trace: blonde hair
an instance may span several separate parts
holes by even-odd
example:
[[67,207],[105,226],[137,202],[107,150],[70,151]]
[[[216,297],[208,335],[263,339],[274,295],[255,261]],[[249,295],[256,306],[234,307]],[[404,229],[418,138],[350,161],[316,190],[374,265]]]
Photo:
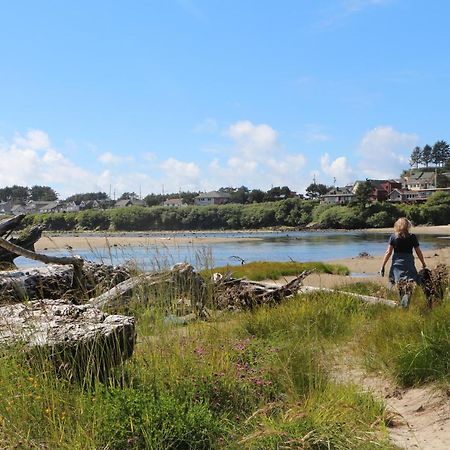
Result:
[[410,234],[409,233],[411,227],[411,223],[407,218],[403,217],[397,220],[394,225],[394,230],[396,235],[401,237],[405,237]]

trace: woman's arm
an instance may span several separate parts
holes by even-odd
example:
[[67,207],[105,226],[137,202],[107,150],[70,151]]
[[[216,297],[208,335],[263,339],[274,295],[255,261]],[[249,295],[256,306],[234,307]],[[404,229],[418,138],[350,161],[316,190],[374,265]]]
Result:
[[426,265],[425,261],[424,256],[419,246],[415,247],[414,248],[414,249],[418,257],[422,264],[422,267],[425,268],[426,266]]
[[392,245],[388,245],[388,246],[383,259],[381,268],[380,272],[383,277],[384,275],[385,266],[393,252],[394,248]]

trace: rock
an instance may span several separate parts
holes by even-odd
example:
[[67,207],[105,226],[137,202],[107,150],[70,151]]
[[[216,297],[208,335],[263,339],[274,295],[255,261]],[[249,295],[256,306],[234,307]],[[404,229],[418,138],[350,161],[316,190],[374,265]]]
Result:
[[46,299],[22,304],[9,305],[0,308],[0,345],[8,347],[15,346],[25,351],[32,357],[44,357],[52,361],[58,374],[71,379],[83,379],[87,376],[93,378],[105,378],[113,367],[119,365],[132,355],[135,342],[135,323],[133,317],[114,315],[109,315],[88,304],[76,305],[59,300]]

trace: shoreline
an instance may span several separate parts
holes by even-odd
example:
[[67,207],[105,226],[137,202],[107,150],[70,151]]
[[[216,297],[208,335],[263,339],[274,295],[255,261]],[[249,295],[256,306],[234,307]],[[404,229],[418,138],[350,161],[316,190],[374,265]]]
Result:
[[[37,251],[48,249],[59,249],[67,247],[74,249],[105,248],[112,246],[153,245],[157,244],[172,245],[177,245],[195,242],[200,242],[204,244],[227,242],[231,240],[251,240],[258,239],[258,234],[263,233],[304,232],[362,232],[382,234],[392,234],[392,228],[367,229],[355,230],[304,230],[281,228],[283,229],[235,230],[182,231],[118,232],[100,232],[96,231],[70,232],[44,232],[42,237],[35,245]],[[435,235],[450,239],[450,225],[443,225],[439,226],[418,226],[411,229],[416,235]],[[220,237],[220,235],[236,235],[232,237]],[[255,235],[249,238],[248,234]]]

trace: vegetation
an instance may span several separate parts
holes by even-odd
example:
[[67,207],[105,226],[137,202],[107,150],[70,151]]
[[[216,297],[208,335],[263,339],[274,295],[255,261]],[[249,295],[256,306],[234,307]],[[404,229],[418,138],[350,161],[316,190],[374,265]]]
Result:
[[137,231],[176,230],[211,230],[258,229],[272,227],[289,227],[302,228],[314,221],[316,228],[327,229],[351,229],[391,227],[397,218],[405,216],[415,224],[428,224],[437,225],[450,223],[450,193],[441,191],[433,194],[424,204],[418,205],[375,203],[362,207],[362,202],[346,205],[320,204],[314,201],[291,198],[280,201],[246,205],[230,204],[219,206],[188,206],[181,208],[174,208],[157,206],[151,207],[143,207],[135,206],[103,210],[88,210],[77,213],[54,213],[30,215],[24,220],[25,225],[44,224],[48,230],[72,230],[76,229],[95,230]]
[[[344,275],[349,275],[349,271],[347,267],[340,265],[332,264],[328,264],[320,262],[309,262],[305,263],[295,262],[276,262],[260,261],[239,265],[241,266],[226,266],[214,268],[214,272],[225,274],[231,270],[236,278],[244,277],[251,280],[259,281],[269,279],[276,280],[284,276],[295,276],[306,270],[311,270],[317,273],[324,273]],[[205,274],[209,274],[212,271],[205,271]]]
[[[210,322],[192,324],[181,330],[163,319],[173,311],[174,298],[167,298],[167,292],[158,292],[145,306],[135,298],[127,312],[137,318],[139,342],[133,358],[104,381],[90,379],[78,384],[70,384],[54,374],[54,368],[37,355],[30,360],[18,349],[4,350],[0,356],[0,448],[115,449],[298,449],[393,449],[387,438],[388,415],[380,402],[354,384],[336,381],[335,372],[342,361],[335,361],[340,349],[346,348],[345,361],[363,356],[368,368],[390,374],[406,386],[435,380],[450,383],[450,304],[438,305],[430,314],[425,314],[425,301],[417,292],[409,311],[366,305],[342,292],[300,295],[273,308],[264,307],[248,313],[214,315]],[[373,293],[377,285],[357,283],[342,288],[354,292]],[[266,268],[263,263],[256,277],[266,277]],[[234,267],[234,277],[249,267]]]
[[22,186],[14,185],[10,187],[0,188],[0,201],[5,202],[9,200],[19,202],[24,202],[28,200],[41,201],[53,201],[57,199],[57,195],[55,191],[50,187],[46,186],[41,186],[35,185],[30,188]]
[[410,157],[410,165],[417,168],[422,165],[428,168],[431,163],[436,167],[441,167],[445,166],[447,162],[450,158],[450,146],[445,140],[441,140],[436,142],[433,146],[427,144],[422,148],[416,146],[413,150]]

